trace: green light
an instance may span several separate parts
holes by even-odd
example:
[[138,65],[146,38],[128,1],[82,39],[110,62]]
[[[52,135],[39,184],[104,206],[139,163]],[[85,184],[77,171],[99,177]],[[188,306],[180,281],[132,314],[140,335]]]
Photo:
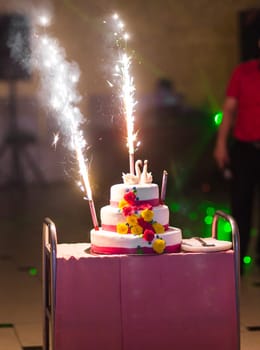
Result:
[[33,267],[32,266],[29,270],[29,274],[32,276],[36,276],[38,273],[37,269]]
[[244,264],[250,264],[252,262],[252,258],[249,256],[244,256],[243,260]]
[[229,233],[232,231],[232,228],[229,222],[226,222],[224,225],[224,229],[223,227],[224,231],[224,232]]
[[178,212],[180,208],[180,204],[175,202],[171,202],[169,206],[172,212]]
[[213,216],[215,212],[215,208],[211,207],[207,207],[206,212],[207,215],[209,216]]
[[220,218],[218,222],[217,228],[218,230],[218,239],[226,241],[230,241],[232,240],[231,233],[232,229],[231,225],[227,221],[222,218]]
[[207,216],[204,218],[204,222],[208,225],[211,225],[213,221],[213,217],[211,216]]
[[221,124],[223,116],[223,113],[221,112],[219,112],[215,114],[214,117],[214,121],[217,126],[219,126]]

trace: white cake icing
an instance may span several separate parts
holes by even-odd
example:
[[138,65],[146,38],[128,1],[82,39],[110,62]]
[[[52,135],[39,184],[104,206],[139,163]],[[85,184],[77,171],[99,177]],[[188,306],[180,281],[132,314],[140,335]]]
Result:
[[110,190],[110,205],[102,207],[100,212],[101,222],[101,228],[91,231],[91,244],[93,253],[114,254],[146,254],[179,252],[180,248],[182,235],[180,228],[169,227],[169,208],[160,202],[158,185],[151,183],[152,179],[152,174],[147,172],[147,161],[144,162],[143,172],[141,173],[140,167],[141,161],[136,161],[136,174],[123,174],[123,178],[125,183],[113,185]]
[[[95,231],[94,228],[91,232],[91,243],[95,246],[102,247],[105,254],[110,253],[110,249],[115,247],[120,248],[132,250],[136,249],[137,247],[144,248],[151,248],[151,244],[140,237],[130,234],[122,235],[115,232],[111,232],[103,230]],[[162,234],[158,234],[159,238],[162,238],[166,242],[166,246],[174,246],[180,244],[182,237],[182,233],[180,229],[174,227],[170,227],[166,232]]]
[[159,189],[157,184],[143,184],[131,185],[125,184],[121,183],[123,184],[112,185],[110,192],[110,201],[118,203],[124,196],[127,191],[136,188],[137,193],[136,194],[137,198],[141,201],[143,201],[155,199],[159,202]]

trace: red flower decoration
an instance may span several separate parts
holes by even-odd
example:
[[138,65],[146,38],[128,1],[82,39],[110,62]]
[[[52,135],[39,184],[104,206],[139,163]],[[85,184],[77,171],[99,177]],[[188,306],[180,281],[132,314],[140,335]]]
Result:
[[152,205],[151,205],[148,203],[143,203],[145,204],[141,204],[134,206],[134,210],[137,211],[141,211],[146,209],[151,210],[153,209]]
[[144,209],[152,210],[152,208],[153,208],[151,204],[147,203],[141,205],[137,208],[140,210],[146,210]]
[[141,217],[139,218],[138,219],[138,224],[145,230],[149,230],[153,232],[154,232],[154,231],[153,227],[151,223],[147,222]]
[[131,205],[134,205],[135,204],[136,196],[134,192],[130,191],[128,192],[124,195],[124,199]]
[[154,239],[154,235],[155,235],[153,231],[148,229],[147,228],[144,232],[143,237],[146,241],[150,242]]
[[126,216],[132,215],[133,213],[133,208],[130,206],[125,206],[124,208],[123,206],[122,212],[123,210],[123,215]]
[[132,207],[134,213],[135,211],[136,215],[139,209],[139,206],[134,205]]

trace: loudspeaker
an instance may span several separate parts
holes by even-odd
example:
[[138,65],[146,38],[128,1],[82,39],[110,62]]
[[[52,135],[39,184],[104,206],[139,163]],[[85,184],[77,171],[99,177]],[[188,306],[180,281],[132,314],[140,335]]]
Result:
[[0,15],[0,79],[5,80],[11,80],[28,79],[30,76],[30,63],[29,65],[30,57],[30,27],[28,18],[23,15],[14,13],[12,14],[4,14]]
[[245,61],[251,59],[260,57],[260,50],[258,46],[258,42],[260,39],[260,8],[251,9],[240,12],[239,16],[240,32],[240,55],[241,61]]

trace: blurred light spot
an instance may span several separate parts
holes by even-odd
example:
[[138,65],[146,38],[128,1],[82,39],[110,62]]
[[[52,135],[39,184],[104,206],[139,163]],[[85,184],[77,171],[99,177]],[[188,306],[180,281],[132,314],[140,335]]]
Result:
[[250,235],[254,237],[255,236],[257,236],[257,229],[256,228],[252,228],[250,232]]
[[224,225],[224,229],[223,227],[224,231],[224,232],[228,233],[232,231],[232,228],[229,222],[226,222]]
[[216,126],[219,126],[221,124],[223,116],[223,113],[221,112],[219,112],[215,114],[214,117],[214,122]]
[[213,221],[213,217],[211,216],[207,216],[204,218],[204,222],[208,225],[211,225]]
[[244,256],[243,260],[244,264],[250,264],[252,262],[252,258],[249,256]]
[[172,212],[178,212],[180,208],[180,204],[175,202],[171,202],[169,206]]
[[229,223],[224,219],[223,218],[219,218],[217,228],[218,234],[218,238],[219,240],[230,241],[232,240],[231,233],[231,227]]
[[32,276],[36,276],[38,273],[37,269],[33,267],[32,266],[29,270],[29,274]]

